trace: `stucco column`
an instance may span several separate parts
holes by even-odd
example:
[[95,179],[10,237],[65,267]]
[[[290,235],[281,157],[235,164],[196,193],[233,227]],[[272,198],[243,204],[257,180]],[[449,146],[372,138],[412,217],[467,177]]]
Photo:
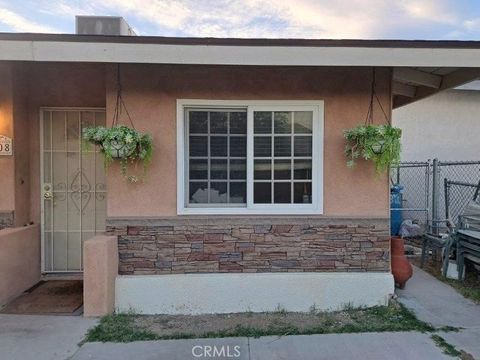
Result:
[[84,242],[84,316],[87,317],[101,316],[109,314],[114,311],[115,299],[115,282],[118,271],[118,257],[117,236],[98,235]]

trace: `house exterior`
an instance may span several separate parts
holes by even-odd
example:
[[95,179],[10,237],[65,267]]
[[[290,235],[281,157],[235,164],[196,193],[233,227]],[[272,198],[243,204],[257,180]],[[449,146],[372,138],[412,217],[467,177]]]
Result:
[[[477,116],[480,105],[480,80],[435,95],[409,105],[398,108],[393,113],[392,123],[402,129],[402,161],[424,161],[437,158],[443,161],[474,161],[479,159],[477,143],[480,136],[480,126]],[[435,134],[435,136],[424,136],[427,134]]]
[[[12,264],[2,270],[1,277],[24,277],[20,270],[38,256],[42,268],[21,281],[34,282],[41,274],[84,272],[86,313],[94,316],[113,310],[177,314],[274,310],[279,307],[294,311],[308,311],[313,305],[321,309],[338,309],[348,304],[370,306],[386,303],[394,289],[390,270],[389,195],[388,174],[376,176],[372,164],[361,162],[353,171],[345,166],[343,130],[362,124],[369,105],[373,70],[376,74],[376,93],[383,108],[390,116],[393,107],[418,98],[409,91],[417,87],[419,97],[463,83],[478,75],[480,42],[442,42],[212,39],[82,35],[0,34],[0,134],[13,139],[13,155],[0,156],[1,224],[12,229],[2,230]],[[105,174],[101,156],[95,150],[82,151],[80,136],[83,127],[110,123],[114,114],[120,63],[123,98],[137,129],[154,137],[154,159],[144,181],[133,184],[121,177],[116,163]],[[430,74],[418,66],[445,66],[445,82],[434,88],[420,84],[417,75]],[[39,250],[25,259],[10,232],[18,231],[27,248]],[[385,121],[377,103],[374,109],[374,123]],[[4,286],[4,302],[14,295],[11,283]],[[120,118],[127,124],[124,112]]]

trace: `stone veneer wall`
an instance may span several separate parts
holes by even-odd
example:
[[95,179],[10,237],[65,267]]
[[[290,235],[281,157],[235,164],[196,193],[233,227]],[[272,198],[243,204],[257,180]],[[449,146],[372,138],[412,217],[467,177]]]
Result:
[[6,228],[13,227],[14,223],[14,212],[12,211],[0,211],[0,230]]
[[214,272],[254,272],[353,271],[357,272],[368,271],[386,272],[390,270],[390,240],[388,219],[359,219],[280,217],[233,218],[219,217],[200,218],[186,217],[155,219],[125,219],[111,218],[107,220],[107,235],[118,235],[119,263],[119,273],[124,275],[131,274],[160,274]]

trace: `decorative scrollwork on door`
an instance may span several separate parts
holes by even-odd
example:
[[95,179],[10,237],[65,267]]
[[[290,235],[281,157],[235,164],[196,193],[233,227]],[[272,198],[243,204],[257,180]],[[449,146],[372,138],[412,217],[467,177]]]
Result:
[[71,192],[70,197],[77,211],[83,215],[86,208],[91,199],[91,194],[90,192],[92,188],[91,183],[85,175],[85,169],[77,169],[72,181],[70,184],[70,188]]
[[45,272],[75,272],[83,270],[81,250],[84,241],[98,232],[104,232],[106,212],[106,195],[105,176],[102,166],[102,158],[97,151],[84,151],[81,147],[81,129],[86,126],[101,126],[105,124],[105,111],[88,109],[84,110],[58,109],[44,109],[42,113],[42,183],[41,190],[42,212],[42,221],[43,263]]

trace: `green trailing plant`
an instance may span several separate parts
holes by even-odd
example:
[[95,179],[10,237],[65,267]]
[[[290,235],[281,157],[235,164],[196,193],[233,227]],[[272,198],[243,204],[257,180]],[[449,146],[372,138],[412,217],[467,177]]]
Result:
[[[368,109],[364,125],[359,126],[344,131],[344,136],[346,140],[345,154],[347,158],[347,166],[352,168],[359,157],[365,160],[374,162],[377,174],[381,173],[389,169],[390,166],[400,162],[401,143],[400,140],[402,132],[401,129],[391,126],[389,119],[375,91],[376,83],[376,73],[375,68],[372,68],[372,78],[370,100]],[[374,100],[376,100],[383,114],[386,124],[379,125],[373,124]]]
[[388,124],[380,125],[367,124],[344,131],[344,135],[347,142],[345,149],[345,154],[347,158],[347,166],[354,167],[356,159],[361,158],[373,161],[375,165],[377,173],[385,172],[390,166],[400,162],[401,143],[400,141],[402,130]]
[[151,135],[147,134],[143,134],[132,128],[125,126],[117,126],[109,128],[101,126],[93,127],[87,127],[83,129],[82,137],[87,148],[92,144],[99,146],[100,150],[104,156],[104,164],[106,169],[115,160],[120,161],[121,172],[122,176],[126,177],[130,182],[137,182],[139,178],[135,175],[127,175],[127,165],[139,162],[143,163],[143,172],[142,177],[144,177],[151,162],[153,151],[153,144]]
[[[153,151],[153,143],[151,135],[138,132],[133,125],[133,121],[128,111],[122,96],[122,92],[120,72],[120,63],[117,66],[117,91],[116,102],[111,127],[109,128],[103,126],[89,127],[84,128],[82,134],[83,141],[86,146],[93,144],[99,147],[104,156],[104,164],[106,169],[115,160],[120,161],[121,174],[131,182],[138,182],[139,177],[135,175],[127,175],[127,169],[128,165],[135,165],[139,162],[143,163],[143,172],[141,178],[145,177],[147,169],[151,162]],[[126,126],[120,125],[120,115],[123,110],[126,114],[131,126]]]

